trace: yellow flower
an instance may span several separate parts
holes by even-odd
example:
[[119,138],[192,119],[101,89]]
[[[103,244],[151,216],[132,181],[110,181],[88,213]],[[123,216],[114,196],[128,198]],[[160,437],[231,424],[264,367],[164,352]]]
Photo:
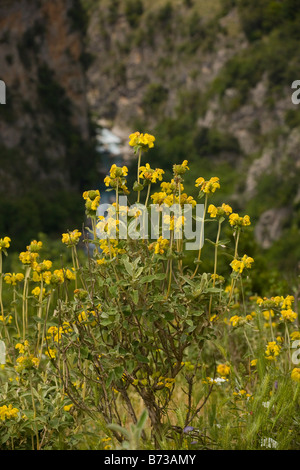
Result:
[[6,236],[6,237],[0,239],[0,253],[3,250],[5,250],[10,247],[11,238],[10,240],[10,238]]
[[157,254],[163,254],[165,250],[169,245],[169,240],[167,239],[163,239],[163,237],[161,235],[157,241],[152,243],[148,246],[149,250],[153,250],[154,248],[154,253]]
[[51,269],[52,265],[52,261],[48,260],[44,260],[44,261],[40,263],[34,262],[32,266],[33,270],[34,270],[39,273],[43,272],[44,271],[48,271]]
[[15,408],[10,404],[8,406],[6,405],[1,406],[0,409],[0,420],[4,421],[7,419],[9,419],[16,418],[19,412],[19,409]]
[[166,197],[167,197],[167,193],[164,191],[160,192],[157,192],[152,195],[151,196],[152,201],[153,199],[153,204],[157,204],[159,205],[163,204]]
[[27,251],[25,252],[21,252],[19,256],[19,258],[22,263],[22,264],[29,265],[33,266],[36,261],[37,257],[39,256],[37,252]]
[[217,373],[222,376],[224,376],[229,375],[230,371],[230,366],[229,366],[225,364],[219,364],[217,367]]
[[270,318],[274,317],[274,312],[271,308],[270,310],[263,311],[262,313],[265,319],[265,320],[269,320]]
[[115,257],[118,253],[122,254],[126,252],[123,248],[119,248],[119,244],[117,239],[112,239],[106,240],[108,239],[101,239],[99,243],[100,248],[102,251],[104,255],[109,255],[113,257]]
[[54,349],[48,348],[45,352],[45,353],[49,358],[54,359],[56,358],[56,350]]
[[258,361],[257,359],[253,359],[250,363],[251,366],[256,366]]
[[187,159],[186,161],[185,159],[182,164],[177,164],[173,165],[173,172],[175,176],[178,176],[183,174],[187,171],[185,170],[189,170],[188,163]]
[[196,187],[200,187],[200,191],[201,191],[207,194],[211,194],[215,192],[216,190],[220,188],[219,178],[217,177],[213,177],[209,179],[211,180],[205,181],[206,180],[202,177],[200,177],[196,180],[195,185]]
[[233,394],[235,397],[248,399],[253,396],[245,391],[247,390],[242,389],[237,392],[233,392]]
[[296,382],[300,382],[300,368],[294,368],[291,373],[291,379]]
[[63,233],[62,236],[62,243],[66,244],[69,247],[77,245],[82,234],[77,230],[79,229],[76,229],[69,233]]
[[[39,298],[41,291],[40,287],[39,286],[35,288],[34,288],[31,293],[37,298]],[[44,289],[43,287],[42,297],[44,297],[46,293],[45,287]]]
[[105,177],[104,180],[105,185],[114,189],[118,188],[119,191],[123,191],[125,194],[129,194],[128,187],[127,189],[126,182],[126,177],[128,173],[128,168],[125,166],[121,167],[117,167],[117,165],[113,163],[110,170],[110,174]]
[[147,164],[144,166],[140,166],[139,170],[140,172],[139,177],[149,183],[156,183],[158,179],[160,181],[162,180],[162,176],[165,172],[161,169],[151,169],[149,163],[145,163]]
[[300,339],[300,333],[299,331],[295,331],[291,333],[290,336],[291,340],[295,340]]
[[243,317],[236,315],[232,316],[229,320],[229,321],[232,325],[234,327],[238,325],[241,321],[242,319],[243,321]]
[[18,274],[12,273],[7,273],[4,277],[4,281],[8,284],[10,284],[14,286],[17,285],[18,282],[22,282],[24,278],[24,275],[21,273],[16,273]]
[[223,202],[222,206],[217,207],[212,204],[209,205],[208,209],[208,213],[209,213],[211,218],[219,217],[223,217],[225,215],[230,215],[232,212],[232,208],[228,205],[224,203]]
[[70,405],[66,405],[63,407],[64,411],[68,411],[66,412],[70,411],[70,409],[75,405],[72,404],[68,404]]
[[281,315],[280,320],[284,321],[288,321],[292,322],[296,320],[297,318],[297,313],[293,311],[292,310],[290,307],[289,309],[281,310]]
[[26,352],[24,351],[29,351],[29,343],[27,339],[26,341],[25,339],[24,344],[20,343],[17,343],[15,346],[15,350],[16,348],[19,352],[19,354],[23,354]]
[[182,194],[184,190],[184,187],[182,183],[176,182],[172,178],[171,182],[162,182],[160,186],[163,192],[164,192],[167,194],[171,194],[177,192],[175,191],[179,191],[179,187]]
[[5,316],[0,314],[0,322],[3,322],[5,324],[10,324],[12,320],[12,316],[11,315]]
[[43,243],[40,241],[32,240],[34,241],[31,241],[30,245],[26,247],[28,251],[32,253],[36,253],[42,249]]
[[37,367],[39,363],[39,359],[38,358],[33,356],[33,354],[29,354],[31,355],[22,356],[22,355],[18,357],[16,361],[17,363],[17,365],[15,367],[16,372],[21,372],[25,369],[32,369],[33,367]]
[[100,203],[100,194],[99,190],[88,190],[90,191],[85,191],[83,194],[83,198],[84,198],[86,202],[85,201],[86,214],[88,217],[92,217],[96,215],[96,212],[98,207]]
[[241,260],[234,259],[230,264],[230,265],[235,272],[242,273],[245,267],[247,268],[251,268],[251,266],[254,261],[254,259],[246,255],[245,254]]
[[137,132],[130,134],[129,139],[129,145],[135,148],[135,150],[141,149],[142,151],[146,151],[149,149],[154,147],[155,136],[154,138],[154,136],[147,133],[144,134],[137,131]]
[[281,307],[283,309],[290,309],[292,304],[294,301],[294,296],[288,295],[287,297],[283,299]]
[[232,213],[229,217],[229,222],[231,226],[235,228],[240,227],[247,226],[251,224],[250,219],[251,218],[247,215],[243,216],[245,217],[240,216],[236,213]]
[[268,342],[265,353],[266,354],[265,358],[271,361],[276,359],[276,358],[280,353],[281,347],[274,341],[270,341],[272,342]]

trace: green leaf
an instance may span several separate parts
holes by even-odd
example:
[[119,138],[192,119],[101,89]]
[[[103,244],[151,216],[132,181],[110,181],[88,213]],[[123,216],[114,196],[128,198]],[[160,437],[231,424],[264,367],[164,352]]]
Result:
[[107,326],[113,323],[113,320],[109,319],[105,319],[101,320],[101,325],[103,326]]
[[128,274],[132,277],[133,277],[134,272],[132,264],[129,262],[129,258],[128,257],[123,259],[123,263]]
[[168,321],[172,321],[174,319],[174,315],[170,312],[165,312],[164,314],[164,318]]
[[112,423],[114,424],[109,424],[108,427],[110,430],[121,433],[127,440],[130,440],[130,435],[128,431],[120,426],[121,425],[116,424]]
[[139,362],[144,363],[149,363],[149,362],[148,358],[139,354],[136,354],[136,358]]
[[160,273],[156,274],[144,276],[140,279],[140,282],[141,284],[151,282],[154,280],[161,280],[165,279],[166,275],[165,273]]
[[139,294],[137,290],[134,290],[131,292],[131,296],[135,305],[137,305],[139,300]]
[[143,429],[143,428],[148,417],[148,414],[147,410],[144,410],[141,415],[136,425],[140,430]]

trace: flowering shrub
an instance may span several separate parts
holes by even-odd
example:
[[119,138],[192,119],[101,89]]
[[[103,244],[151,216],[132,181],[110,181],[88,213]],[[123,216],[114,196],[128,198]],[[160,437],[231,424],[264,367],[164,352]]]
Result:
[[[176,449],[186,448],[241,449],[267,448],[270,440],[279,448],[298,448],[300,371],[293,346],[300,338],[297,323],[297,299],[291,295],[259,298],[247,285],[254,259],[239,250],[240,237],[251,223],[249,216],[236,214],[226,202],[217,208],[211,201],[222,184],[218,177],[194,179],[199,198],[185,193],[184,178],[189,169],[187,160],[173,166],[173,179],[163,182],[164,172],[141,160],[155,144],[154,136],[137,132],[130,135],[129,143],[137,157],[137,179],[132,188],[138,204],[124,205],[121,197],[131,193],[127,183],[128,168],[113,165],[104,180],[107,190],[114,191],[115,201],[104,216],[98,212],[101,196],[99,190],[87,190],[83,194],[88,225],[85,230],[75,229],[62,234],[62,243],[70,250],[72,265],[59,268],[50,260],[42,258],[43,244],[35,239],[19,257],[22,273],[3,273],[2,254],[6,255],[11,241],[8,236],[0,239],[0,325],[2,358],[0,404],[0,448],[67,449],[75,448],[116,449],[121,447]],[[200,243],[196,251],[194,266],[186,263],[187,240],[183,234],[188,221],[184,209],[187,204],[194,210],[202,199],[203,205]],[[205,223],[216,223],[216,239],[210,241],[214,251],[211,273],[201,270],[202,242]],[[156,217],[168,227],[168,238],[159,226],[155,236],[124,236],[124,214],[128,232],[136,235],[138,226],[149,215],[155,204]],[[218,273],[220,251],[228,256],[228,278]],[[231,230],[233,245],[221,239],[223,224]],[[85,263],[80,262],[79,249],[85,244],[87,253]],[[179,207],[179,212],[164,214],[163,207]]]

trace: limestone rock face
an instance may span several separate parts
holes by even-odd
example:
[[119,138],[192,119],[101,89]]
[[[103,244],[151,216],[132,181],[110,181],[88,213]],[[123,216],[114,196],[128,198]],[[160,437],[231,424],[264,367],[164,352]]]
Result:
[[[67,150],[69,146],[67,133],[72,131],[83,140],[87,140],[89,136],[88,111],[84,70],[81,61],[83,50],[83,42],[82,31],[78,30],[72,19],[76,6],[74,0],[54,0],[50,1],[26,0],[21,1],[9,0],[2,0],[0,4],[0,78],[6,83],[7,103],[0,108],[0,123],[1,147],[0,158],[7,160],[9,153],[18,153],[18,166],[32,175],[31,179],[38,178],[67,188],[70,184],[68,169],[70,156]],[[7,165],[1,165],[1,171],[6,175],[7,187],[13,186],[14,170]]]
[[273,208],[264,212],[260,217],[256,225],[255,230],[255,235],[256,239],[262,248],[267,249],[271,247],[273,242],[281,238],[282,233],[282,229],[284,224],[291,215],[291,210],[288,208],[281,208],[277,209]]

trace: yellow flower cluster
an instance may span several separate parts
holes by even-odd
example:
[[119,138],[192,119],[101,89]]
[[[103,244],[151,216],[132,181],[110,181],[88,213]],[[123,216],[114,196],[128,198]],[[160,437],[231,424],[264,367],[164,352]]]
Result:
[[18,282],[22,282],[24,279],[24,275],[21,273],[16,273],[18,274],[12,273],[8,273],[4,276],[4,280],[7,284],[11,284],[12,286],[16,286]]
[[67,334],[72,332],[73,331],[69,323],[67,322],[63,322],[63,325],[58,327],[56,326],[52,326],[48,328],[47,333],[47,339],[52,341],[56,343],[59,343],[63,334]]
[[23,344],[21,343],[17,343],[15,346],[15,350],[16,348],[19,352],[19,354],[23,354],[26,352],[24,351],[29,351],[29,343],[26,339]]
[[276,343],[276,341],[270,341],[272,342],[268,342],[266,349],[265,354],[266,359],[270,361],[276,360],[276,357],[280,354],[281,346]]
[[[84,323],[90,321],[91,317],[92,319],[96,317],[96,314],[94,310],[90,310],[88,311],[82,311],[82,312],[78,314],[78,320],[80,323]],[[91,326],[94,326],[98,323],[94,320],[92,321],[91,322]]]
[[128,173],[128,169],[126,166],[120,167],[119,168],[116,164],[112,164],[110,171],[110,174],[105,177],[104,180],[105,185],[114,189],[118,188],[119,191],[123,191],[125,194],[129,194],[128,187],[127,189],[126,182],[126,177]]
[[294,301],[294,297],[290,295],[288,295],[288,296],[284,298],[283,296],[275,296],[270,298],[264,297],[265,298],[258,297],[257,300],[257,304],[261,307],[265,307],[269,308],[274,307],[281,307],[282,309],[286,309],[291,308],[292,304]]
[[35,262],[32,264],[32,268],[36,273],[40,273],[51,270],[52,265],[52,261],[48,260],[44,260],[44,261],[40,263]]
[[237,392],[233,392],[234,397],[239,398],[248,399],[252,397],[253,396],[245,391],[247,390],[242,389]]
[[173,180],[175,179],[171,179],[171,182],[162,182],[160,186],[161,186],[162,191],[167,194],[171,194],[177,192],[175,191],[179,191],[179,187],[182,194],[184,190],[184,187],[182,183],[177,183]]
[[250,217],[247,215],[243,216],[243,217],[236,213],[232,213],[229,217],[229,222],[231,226],[235,228],[240,227],[247,226],[251,225]]
[[175,379],[173,378],[163,377],[159,377],[157,385],[157,387],[165,387],[171,389],[175,381]]
[[230,215],[232,212],[232,208],[228,205],[224,203],[221,205],[223,206],[217,207],[212,204],[209,205],[208,209],[208,213],[209,213],[211,218],[220,217],[224,216],[225,215]]
[[5,324],[10,324],[12,320],[12,316],[11,315],[3,316],[5,315],[0,315],[0,322],[4,323]]
[[36,261],[37,257],[39,256],[37,252],[33,252],[28,250],[28,251],[20,253],[19,258],[22,263],[23,264],[33,266]]
[[213,177],[209,179],[211,180],[205,181],[206,180],[202,177],[199,177],[195,182],[195,186],[198,187],[200,187],[200,191],[207,194],[211,194],[215,192],[216,190],[220,188],[219,178],[217,177]]
[[21,355],[16,359],[17,364],[15,367],[16,372],[19,373],[23,371],[25,369],[31,369],[34,367],[38,367],[39,363],[39,359],[32,354],[30,354],[25,356]]
[[86,213],[88,217],[96,216],[96,212],[98,207],[100,203],[100,194],[99,190],[88,190],[90,191],[85,191],[83,194],[83,198],[84,198],[86,202],[85,203]]
[[160,205],[164,204],[170,207],[173,205],[181,203],[180,204],[182,208],[185,204],[189,204],[193,206],[191,207],[195,207],[197,203],[196,202],[192,196],[188,196],[186,193],[182,193],[179,197],[179,195],[172,194],[168,194],[164,191],[160,192],[157,192],[150,196],[154,204]]
[[56,350],[51,348],[48,348],[45,352],[45,353],[50,359],[54,359],[56,358],[56,354],[57,354]]
[[10,240],[10,238],[6,236],[6,237],[0,239],[0,252],[10,247],[11,238]]
[[140,166],[139,170],[140,172],[139,176],[140,178],[145,180],[145,182],[149,184],[152,183],[156,183],[158,179],[160,182],[162,179],[162,175],[164,174],[164,170],[155,168],[157,169],[153,170],[147,162],[145,166]]
[[230,322],[233,327],[234,327],[247,322],[253,320],[253,316],[250,314],[244,317],[236,315],[232,316],[229,320],[229,324]]
[[51,283],[54,284],[61,284],[66,280],[75,280],[76,276],[74,270],[74,268],[72,268],[72,270],[67,268],[67,269],[62,268],[58,270],[54,270],[54,271],[51,277]]
[[[31,293],[37,298],[41,297],[40,296],[41,290],[42,289],[38,286],[32,290]],[[43,287],[42,298],[44,298],[46,294],[46,289],[44,288]]]
[[297,313],[291,309],[294,300],[294,296],[289,295],[285,297],[281,296],[275,296],[270,298],[264,297],[265,298],[257,297],[257,304],[261,307],[270,309],[262,312],[266,319],[267,312],[270,311],[273,317],[274,313],[272,308],[281,308],[281,313],[280,320],[285,321],[294,322],[297,318]]
[[116,239],[111,239],[109,240],[105,239],[101,239],[99,243],[100,249],[102,250],[103,254],[115,257],[118,253],[121,254],[125,253],[125,249],[119,248],[118,240]]
[[79,229],[76,229],[69,233],[63,233],[62,236],[62,243],[66,244],[69,247],[77,245],[82,234],[77,230]]
[[5,421],[6,419],[10,419],[15,418],[18,416],[19,410],[18,408],[14,408],[10,403],[8,406],[6,405],[1,406],[0,409],[0,420]]
[[42,249],[43,243],[40,241],[32,240],[34,241],[31,241],[30,245],[26,247],[29,252],[36,253],[40,251]]
[[217,373],[221,376],[225,376],[230,374],[230,366],[226,364],[219,364],[217,367]]
[[285,309],[281,310],[281,315],[280,320],[284,321],[288,321],[293,322],[297,319],[297,313],[293,311],[293,310],[289,308],[290,309]]
[[291,333],[290,336],[290,337],[292,341],[299,339],[300,339],[300,333],[299,331],[295,331]]
[[129,145],[135,148],[136,150],[139,149],[146,151],[149,149],[154,147],[155,136],[154,138],[154,136],[147,133],[141,133],[137,131],[137,132],[133,133],[129,135]]
[[254,259],[245,255],[244,255],[241,260],[234,259],[230,264],[230,265],[235,272],[242,273],[245,267],[246,268],[251,268],[251,266],[254,261]]
[[187,159],[186,161],[185,159],[182,164],[177,164],[173,165],[173,172],[175,177],[177,176],[181,176],[183,174],[188,170],[189,170],[188,163]]
[[300,382],[300,368],[294,368],[291,373],[291,377],[293,381],[298,382]]
[[161,236],[160,236],[157,241],[152,243],[148,246],[149,250],[153,250],[154,248],[154,253],[157,254],[163,254],[169,245],[169,240],[167,239],[165,239]]

